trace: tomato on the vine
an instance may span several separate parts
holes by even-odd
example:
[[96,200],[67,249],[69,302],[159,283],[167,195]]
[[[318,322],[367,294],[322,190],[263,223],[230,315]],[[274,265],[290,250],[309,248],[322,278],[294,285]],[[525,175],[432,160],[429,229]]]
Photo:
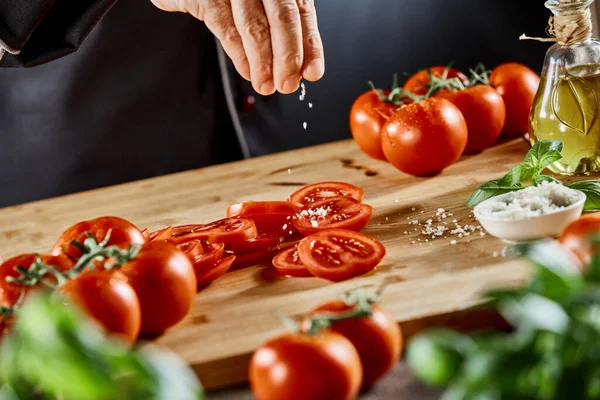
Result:
[[310,399],[337,400],[354,400],[358,394],[362,378],[362,370],[358,353],[350,341],[343,336],[334,332],[325,331],[315,335],[301,334],[286,334],[266,342],[256,351],[251,360],[249,370],[249,378],[252,391],[258,400],[306,400]]
[[436,174],[459,159],[466,146],[468,138],[468,131],[465,119],[459,109],[449,101],[441,98],[428,98],[421,101],[409,104],[397,111],[384,126],[382,133],[382,148],[389,162],[400,171],[417,176],[431,176]]
[[[356,143],[363,152],[372,158],[387,161],[381,147],[381,130],[383,126],[399,106],[388,101],[382,100],[380,95],[375,89],[364,93],[357,98],[353,104],[350,111],[350,131]],[[389,91],[382,91],[383,96],[389,96]]]
[[340,281],[361,275],[372,270],[378,265],[385,255],[385,247],[375,239],[357,232],[341,229],[328,229],[309,236],[301,240],[298,246],[298,253],[301,261],[312,274],[318,277],[334,281]]
[[[375,303],[371,308],[371,316],[350,319],[333,322],[329,329],[340,334],[349,339],[356,349],[361,361],[363,372],[363,386],[367,387],[371,386],[389,372],[398,361],[402,350],[403,338],[400,328],[392,316],[385,310]],[[348,313],[355,309],[357,305],[349,305],[341,300],[333,300],[322,305],[313,310],[307,315],[303,325],[305,329],[310,326],[309,318],[323,313],[334,316]]]
[[130,245],[141,245],[145,243],[146,239],[140,230],[131,223],[121,218],[107,216],[109,217],[101,217],[77,223],[64,231],[52,248],[51,254],[56,255],[63,253],[68,255],[74,259],[78,259],[82,253],[74,246],[70,244],[73,241],[83,243],[89,233],[92,235],[98,243],[102,242],[110,231],[110,238],[107,245],[112,246],[116,246],[122,248],[126,248]]
[[289,196],[291,202],[305,205],[319,201],[329,199],[335,197],[350,197],[361,203],[365,192],[360,188],[351,184],[342,182],[322,182],[306,186],[293,193]]
[[491,87],[486,85],[478,85],[466,89],[454,92],[444,91],[437,94],[436,97],[445,98],[454,104],[461,112],[466,122],[468,133],[468,138],[464,153],[469,154],[477,153],[491,146],[498,138],[502,132],[506,118],[506,108],[503,99],[497,91]]
[[335,197],[329,199],[313,202],[306,205],[294,217],[293,222],[298,231],[305,235],[310,235],[324,229],[332,229],[337,228],[358,231],[362,230],[367,224],[373,212],[373,207],[369,205],[360,203],[349,197]]
[[410,77],[403,86],[403,89],[408,92],[421,96],[425,95],[427,92],[426,86],[430,83],[429,72],[436,77],[449,79],[458,78],[464,84],[468,83],[468,78],[461,72],[455,69],[444,66],[435,66],[428,69],[419,71]]
[[149,242],[142,246],[136,258],[128,262],[119,269],[117,273],[124,275],[137,294],[140,304],[142,321],[140,334],[158,334],[179,322],[191,309],[196,292],[197,283],[193,265],[187,256],[173,245],[167,242],[156,241]]
[[133,288],[127,283],[126,279],[109,271],[87,271],[73,279],[69,279],[66,283],[59,287],[59,292],[64,295],[108,332],[119,337],[128,343],[133,344],[136,340],[140,331],[141,323],[141,312],[139,300]]
[[528,131],[529,123],[529,115],[539,85],[540,79],[539,75],[526,66],[518,63],[507,63],[498,66],[493,70],[489,78],[491,84],[503,98],[506,106],[506,122],[503,131],[506,134],[524,134]]

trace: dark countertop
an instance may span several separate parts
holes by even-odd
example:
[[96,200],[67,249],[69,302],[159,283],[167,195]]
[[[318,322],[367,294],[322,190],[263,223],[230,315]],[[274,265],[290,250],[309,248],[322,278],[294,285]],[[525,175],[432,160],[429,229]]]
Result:
[[[358,400],[435,400],[439,399],[441,393],[429,389],[423,386],[412,374],[404,362],[399,362],[390,374],[377,384],[371,390],[360,395]],[[207,400],[252,400],[254,399],[247,385],[237,387],[208,393]]]

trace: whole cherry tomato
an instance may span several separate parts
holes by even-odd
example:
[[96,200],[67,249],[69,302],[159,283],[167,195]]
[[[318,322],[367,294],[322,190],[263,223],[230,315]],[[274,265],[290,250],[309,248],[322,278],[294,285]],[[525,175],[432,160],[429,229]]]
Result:
[[157,241],[144,244],[137,257],[119,269],[119,273],[123,274],[138,296],[141,310],[141,328],[140,333],[146,335],[161,333],[181,320],[190,311],[195,297],[197,284],[193,266],[187,255],[170,243]]
[[522,135],[528,131],[529,115],[540,81],[539,75],[525,65],[514,63],[506,63],[495,68],[492,72],[489,79],[491,84],[498,92],[503,97],[506,108],[506,122],[504,128],[503,133],[508,135],[517,134]]
[[459,159],[466,146],[468,138],[468,129],[465,119],[459,109],[448,100],[437,98],[428,98],[421,101],[406,105],[395,113],[386,124],[382,131],[382,148],[389,162],[402,172],[418,176],[431,176],[436,174]]
[[468,139],[464,153],[469,154],[477,153],[489,147],[497,140],[501,133],[506,119],[506,109],[503,99],[496,90],[489,86],[483,85],[479,85],[467,89],[454,92],[445,91],[437,94],[436,97],[444,98],[448,100],[458,107],[466,121],[468,132]]
[[[333,322],[330,329],[349,339],[356,349],[361,361],[363,372],[363,386],[369,387],[391,370],[398,361],[402,352],[403,338],[400,328],[392,316],[378,305],[372,305],[372,316],[356,318]],[[310,326],[309,320],[312,316],[325,313],[329,315],[337,315],[351,312],[356,306],[346,304],[343,300],[333,300],[318,307],[308,314],[303,324],[307,330]]]
[[75,278],[69,280],[59,288],[59,292],[64,295],[108,332],[119,337],[132,345],[136,340],[140,331],[141,323],[141,313],[139,300],[134,290],[120,274],[114,274],[110,271],[86,271]]
[[429,70],[435,76],[440,78],[445,76],[446,79],[459,78],[465,85],[468,81],[468,78],[461,72],[455,69],[442,66],[435,66],[428,69],[419,71],[410,77],[403,86],[403,89],[414,94],[421,96],[425,95],[427,92],[426,86],[430,83],[429,74]]
[[[387,161],[381,147],[381,129],[398,107],[392,103],[381,99],[379,95],[375,90],[371,90],[358,97],[353,104],[350,111],[350,130],[355,141],[362,151],[370,157],[381,160]],[[388,91],[382,91],[385,96],[389,95]]]
[[596,234],[600,234],[600,213],[595,213],[593,214],[587,214],[572,222],[564,229],[559,238],[560,242],[577,256],[586,267],[589,263],[596,250],[591,242],[592,236]]
[[101,217],[77,223],[66,230],[59,238],[51,250],[51,254],[56,255],[63,253],[68,255],[74,259],[78,259],[81,254],[79,250],[70,244],[73,241],[83,243],[86,238],[88,233],[92,234],[98,243],[102,242],[110,230],[110,238],[107,245],[117,246],[122,248],[126,248],[131,244],[141,245],[145,243],[146,239],[140,230],[131,223],[121,218],[120,217]]
[[252,391],[258,400],[354,400],[358,393],[362,379],[362,373],[359,355],[350,341],[338,333],[326,331],[315,335],[301,334],[285,334],[266,343],[257,350],[251,360],[249,370],[249,378]]

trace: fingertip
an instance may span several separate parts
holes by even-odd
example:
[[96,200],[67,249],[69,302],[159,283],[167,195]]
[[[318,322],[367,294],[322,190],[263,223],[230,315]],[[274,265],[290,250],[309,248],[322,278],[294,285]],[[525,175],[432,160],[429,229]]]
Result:
[[312,82],[317,81],[323,77],[325,70],[324,64],[322,59],[318,58],[310,62],[303,72],[303,77],[307,80]]
[[258,83],[260,84],[253,83],[253,86],[256,92],[264,96],[272,95],[275,91],[276,90],[274,85],[272,81],[266,81],[268,82]]

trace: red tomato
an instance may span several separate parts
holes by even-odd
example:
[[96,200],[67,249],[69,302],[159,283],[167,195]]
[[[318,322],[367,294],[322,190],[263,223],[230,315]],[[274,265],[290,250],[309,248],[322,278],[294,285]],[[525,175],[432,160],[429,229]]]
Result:
[[233,217],[238,216],[244,218],[267,214],[270,215],[294,215],[302,206],[301,204],[297,204],[287,201],[250,201],[242,203],[236,204],[229,207],[227,211],[227,217]]
[[275,269],[282,275],[288,277],[312,277],[313,275],[307,270],[305,266],[299,258],[297,245],[281,252],[274,257],[272,263]]
[[495,68],[492,72],[489,79],[491,84],[503,98],[506,106],[506,122],[503,130],[504,134],[524,134],[528,131],[529,121],[529,114],[539,85],[540,79],[539,75],[525,65],[514,63],[506,63]]
[[181,243],[176,246],[179,250],[186,254],[193,263],[195,259],[204,254],[204,248],[202,242],[199,240],[192,240],[192,241]]
[[171,236],[173,232],[173,227],[170,226],[163,229],[153,232],[149,234],[149,239],[152,241],[164,241],[168,240]]
[[125,276],[128,282],[134,289],[140,302],[142,320],[140,334],[158,334],[179,322],[191,309],[196,292],[197,285],[193,265],[186,255],[171,244],[166,242],[147,242],[141,249],[137,257],[120,268],[119,272]]
[[134,290],[120,274],[107,271],[93,271],[84,273],[73,279],[68,280],[58,291],[63,294],[107,331],[120,337],[130,344],[135,342],[140,331],[141,323],[141,312],[139,300]]
[[[391,370],[398,361],[401,355],[403,340],[400,328],[392,316],[382,308],[377,305],[372,305],[372,316],[339,321],[331,324],[331,330],[344,336],[353,344],[359,354],[363,371],[363,386],[369,387]],[[303,324],[303,328],[308,329],[310,325],[309,321],[312,316],[324,313],[333,315],[347,313],[353,310],[355,306],[350,306],[340,300],[335,300],[319,306],[309,314]]]
[[227,256],[218,262],[213,268],[201,275],[197,276],[198,285],[205,285],[210,283],[219,278],[227,272],[229,271],[232,265],[236,259],[236,256]]
[[257,230],[253,221],[249,219],[239,218],[227,218],[207,224],[199,225],[188,225],[173,227],[172,235],[169,239],[169,241],[176,244],[196,239],[215,243],[233,244],[257,237]]
[[236,258],[230,270],[236,270],[243,269],[248,267],[257,266],[266,263],[270,261],[272,257],[272,253],[268,251],[250,253],[242,254],[237,254],[226,250],[226,255],[235,255]]
[[252,357],[249,369],[249,378],[252,391],[258,400],[354,400],[358,394],[362,378],[360,359],[354,346],[343,336],[333,332],[324,332],[313,336],[302,334],[285,334],[269,341],[261,346]]
[[[381,129],[398,107],[392,103],[381,100],[378,93],[374,90],[370,90],[357,98],[350,111],[350,130],[355,141],[362,151],[369,156],[375,159],[387,161],[381,147]],[[384,91],[385,96],[390,92]]]
[[150,240],[150,234],[148,230],[149,229],[145,229],[141,231],[141,232],[147,242],[148,241]]
[[360,203],[352,198],[344,197],[337,197],[308,204],[295,216],[293,221],[296,228],[304,235],[310,235],[321,230],[337,228],[358,231],[362,230],[368,222],[372,214],[373,207],[369,205]]
[[192,262],[195,273],[196,278],[197,278],[213,268],[216,264],[220,262],[224,255],[225,245],[221,243],[207,244],[203,243],[204,250],[203,254],[196,257]]
[[248,218],[255,222],[259,237],[263,235],[280,238],[286,238],[297,234],[297,231],[293,224],[291,215],[277,214],[268,215],[269,214],[257,215]]
[[[421,96],[425,95],[427,92],[426,86],[430,83],[428,70],[421,70],[410,77],[403,86],[403,89],[414,94]],[[434,76],[442,78],[447,69],[446,79],[459,78],[464,84],[468,83],[468,79],[461,71],[443,66],[434,66],[429,69]]]
[[600,213],[595,213],[593,214],[587,214],[574,221],[567,226],[560,235],[559,240],[562,244],[570,250],[580,259],[584,266],[589,265],[592,257],[597,250],[594,247],[591,242],[592,236],[595,234],[600,234]]
[[73,240],[83,243],[86,238],[88,233],[92,234],[98,243],[102,242],[110,230],[110,239],[107,245],[125,248],[132,244],[139,245],[145,244],[146,240],[140,230],[128,221],[118,217],[101,217],[80,222],[66,229],[54,245],[50,254],[57,255],[63,253],[68,255],[74,259],[78,259],[81,254],[79,250],[70,244]]
[[343,229],[331,229],[318,232],[305,238],[299,243],[298,248],[300,259],[309,271],[315,276],[333,281],[339,281],[351,278],[369,272],[379,264],[386,252],[384,246],[377,240],[363,234]]
[[245,254],[263,252],[268,252],[275,247],[281,243],[281,239],[276,236],[270,236],[263,233],[255,238],[251,239],[241,242],[233,244],[227,246],[228,250],[236,254]]
[[[30,288],[7,280],[8,277],[18,278],[21,274],[14,269],[18,266],[28,268],[36,261],[36,254],[25,254],[16,256],[4,261],[0,266],[0,306],[13,307],[20,297],[22,290],[30,291]],[[51,255],[39,255],[42,263],[53,267],[60,272],[66,272],[71,269],[74,265],[73,261],[63,254],[55,256]],[[54,282],[55,281],[49,272],[44,278]]]
[[396,112],[384,127],[382,133],[382,146],[388,160],[392,165],[401,171],[415,176],[431,176],[436,174],[459,159],[466,146],[468,138],[468,133],[466,121],[459,109],[448,100],[436,98],[429,98],[422,101],[407,105]]
[[477,153],[489,147],[497,140],[501,133],[506,119],[506,109],[502,98],[497,91],[489,86],[483,85],[479,85],[467,89],[455,92],[442,92],[435,96],[445,98],[454,104],[461,112],[466,122],[468,130],[468,139],[464,153],[469,154]]
[[363,200],[364,191],[360,188],[350,184],[341,182],[322,182],[304,187],[295,192],[290,195],[290,201],[304,205],[318,201],[325,200],[334,197],[350,197],[360,202]]

